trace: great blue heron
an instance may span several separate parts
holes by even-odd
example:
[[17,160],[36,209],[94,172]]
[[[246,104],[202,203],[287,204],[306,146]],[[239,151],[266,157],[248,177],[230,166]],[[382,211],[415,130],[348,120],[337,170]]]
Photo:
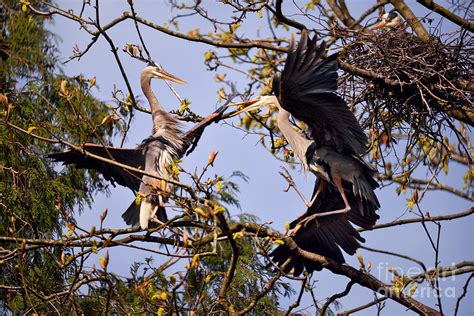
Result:
[[[337,84],[337,54],[321,60],[326,45],[316,46],[316,37],[308,43],[307,31],[303,31],[297,50],[295,46],[295,40],[291,41],[287,60],[281,76],[275,75],[273,79],[273,91],[276,96],[262,96],[254,104],[247,107],[242,111],[251,111],[268,105],[273,106],[278,110],[277,123],[280,130],[306,169],[314,173],[323,180],[311,202],[306,201],[308,208],[317,198],[319,193],[329,183],[335,185],[345,204],[342,209],[333,211],[333,213],[343,213],[352,209],[345,192],[352,192],[359,201],[357,208],[362,214],[371,213],[380,207],[378,200],[373,191],[379,185],[373,177],[377,172],[362,160],[361,156],[366,152],[367,138],[355,117],[343,99],[336,94]],[[295,118],[304,122],[308,127],[308,133],[311,139],[304,137],[291,126],[289,118],[291,113]]]
[[389,12],[382,15],[379,23],[372,28],[372,30],[376,30],[381,28],[383,27],[390,28],[394,28],[403,23],[403,20],[396,11],[396,9],[394,9]]
[[[380,206],[374,190],[379,185],[374,178],[376,171],[363,161],[361,157],[366,151],[367,138],[355,117],[343,99],[335,94],[337,87],[337,67],[336,54],[324,59],[320,59],[325,50],[324,42],[318,48],[315,37],[308,43],[307,31],[303,31],[297,50],[293,38],[290,44],[288,55],[281,77],[275,75],[273,79],[273,91],[276,96],[263,96],[240,112],[255,110],[267,105],[278,110],[277,125],[293,150],[299,158],[305,169],[314,173],[319,177],[311,201],[305,201],[308,211],[293,222],[290,228],[294,228],[293,235],[298,245],[306,245],[307,250],[328,255],[335,260],[343,262],[342,254],[336,244],[341,246],[346,252],[353,254],[358,246],[356,239],[362,239],[347,221],[347,218],[357,225],[368,228],[374,225],[379,216],[375,212]],[[307,123],[309,139],[303,136],[292,127],[289,118],[291,113],[295,118]],[[279,262],[288,256],[288,249],[284,245],[273,254]],[[326,226],[322,223],[332,223]]]
[[151,79],[158,78],[172,81],[181,84],[185,82],[157,66],[148,66],[141,72],[141,87],[145,96],[150,104],[153,122],[152,135],[144,140],[137,148],[131,149],[116,148],[94,144],[84,144],[82,147],[84,151],[70,150],[59,153],[50,154],[49,157],[67,164],[73,164],[80,168],[93,169],[102,174],[106,180],[129,188],[135,193],[142,197],[140,205],[133,201],[122,216],[126,223],[133,226],[139,224],[142,229],[147,229],[150,220],[162,222],[167,222],[167,214],[163,206],[166,202],[166,198],[161,195],[154,194],[154,188],[160,188],[165,191],[172,192],[173,186],[168,183],[162,188],[161,181],[147,175],[143,175],[129,171],[117,166],[88,156],[87,152],[139,169],[166,179],[173,179],[171,165],[183,156],[190,146],[200,137],[206,126],[217,120],[226,108],[222,107],[186,132],[182,131],[179,121],[161,106],[151,88]]

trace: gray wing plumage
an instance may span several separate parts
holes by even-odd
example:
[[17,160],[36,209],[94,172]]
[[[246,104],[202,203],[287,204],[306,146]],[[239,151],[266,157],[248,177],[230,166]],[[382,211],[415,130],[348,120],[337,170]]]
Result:
[[[187,149],[188,153],[193,150],[206,127],[219,120],[226,107],[222,107],[183,134],[179,128],[179,122],[167,112],[161,111],[152,118],[159,123],[154,125],[154,135],[147,138],[135,149],[126,149],[90,144],[86,144],[82,146],[84,150],[91,153],[135,168],[158,173],[163,175],[164,170],[157,170],[168,166],[161,166],[157,168],[165,151],[170,155],[169,162],[182,157]],[[51,154],[47,156],[57,162],[62,162],[66,165],[73,164],[78,168],[91,169],[101,173],[105,180],[130,188],[134,193],[139,191],[145,195],[151,193],[151,187],[143,183],[150,183],[154,179],[141,174],[128,171],[122,168],[89,156],[82,151],[68,150],[63,152]],[[127,224],[134,226],[139,223],[140,211],[140,205],[133,202],[123,214],[122,217]],[[158,196],[152,195],[151,202],[158,207],[156,215],[160,221],[167,222],[167,215],[165,209],[160,202]],[[166,198],[162,197],[162,201],[166,203]]]
[[[138,191],[141,181],[142,175],[125,170],[122,168],[106,162],[88,156],[82,152],[74,150],[68,150],[63,152],[50,154],[47,156],[57,162],[62,162],[66,165],[73,164],[78,168],[92,169],[100,173],[105,179],[113,184],[118,184],[127,187],[133,191]],[[130,149],[115,148],[93,144],[85,144],[81,147],[86,151],[105,158],[114,160],[120,163],[139,169],[143,169],[145,165],[145,157],[142,148]]]
[[310,164],[317,164],[326,170],[327,173],[340,177],[344,186],[346,195],[352,195],[357,203],[351,205],[351,210],[357,210],[360,214],[371,217],[375,215],[375,211],[380,208],[380,204],[374,190],[380,186],[374,178],[376,171],[357,156],[351,155],[344,155],[338,152],[331,147],[325,146],[318,147],[316,146],[310,146],[307,153],[307,159]]
[[297,48],[295,48],[295,41],[292,39],[284,69],[280,78],[275,78],[273,89],[277,95],[281,106],[295,117],[307,124],[312,138],[320,145],[334,146],[340,152],[345,152],[362,156],[366,150],[367,138],[355,117],[343,99],[336,94],[337,86],[337,53],[322,60],[322,55],[325,51],[325,42],[318,46],[316,37],[309,41],[307,32],[303,31]]
[[205,118],[194,126],[189,130],[182,135],[183,143],[183,148],[182,152],[186,151],[186,155],[189,155],[196,147],[206,127],[215,122],[218,122],[227,108],[226,106],[222,106],[217,109],[212,114]]

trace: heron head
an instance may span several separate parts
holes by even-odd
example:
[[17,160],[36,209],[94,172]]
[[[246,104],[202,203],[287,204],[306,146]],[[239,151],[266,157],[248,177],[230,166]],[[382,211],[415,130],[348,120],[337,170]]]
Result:
[[142,72],[142,78],[148,79],[157,78],[171,81],[179,84],[183,84],[186,82],[185,81],[171,74],[166,71],[160,66],[147,66]]
[[403,21],[402,20],[402,19],[398,14],[395,9],[392,10],[382,15],[380,20],[381,20],[379,24],[375,25],[371,30],[375,30],[379,29],[383,27],[387,27],[392,28],[396,26]]

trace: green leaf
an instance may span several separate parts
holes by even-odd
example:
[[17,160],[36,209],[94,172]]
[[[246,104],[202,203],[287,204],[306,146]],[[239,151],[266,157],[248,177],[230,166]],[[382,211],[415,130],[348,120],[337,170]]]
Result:
[[39,129],[37,128],[39,127],[34,126],[30,126],[27,131],[29,135],[30,134],[34,131]]
[[188,107],[191,103],[188,99],[184,98],[182,102],[178,111],[180,115],[181,113],[181,116]]

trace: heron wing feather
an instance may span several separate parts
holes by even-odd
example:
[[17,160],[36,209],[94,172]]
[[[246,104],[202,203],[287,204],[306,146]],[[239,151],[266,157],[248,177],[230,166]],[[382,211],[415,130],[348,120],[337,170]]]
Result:
[[304,30],[297,48],[295,50],[295,40],[291,41],[287,60],[281,76],[278,99],[281,105],[296,118],[306,123],[310,129],[312,138],[317,140],[319,145],[328,145],[335,146],[339,152],[347,152],[360,155],[366,151],[367,138],[356,118],[342,98],[336,95],[337,85],[337,53],[322,60],[322,55],[325,50],[325,44],[317,46],[315,38],[308,42],[307,34]]
[[[87,155],[80,151],[74,150],[68,150],[63,152],[51,154],[47,156],[58,162],[62,162],[66,165],[73,164],[78,168],[92,169],[102,174],[105,180],[109,181],[113,184],[118,184],[129,188],[133,191],[138,191],[140,184],[141,175],[126,170],[120,167],[94,158]],[[141,149],[127,149],[117,148],[92,144],[86,144],[82,146],[85,151],[108,159],[112,159],[120,163],[136,168],[144,168],[145,160],[143,153]]]
[[[338,214],[319,218],[309,222],[297,231],[293,238],[298,247],[307,251],[325,256],[340,263],[345,262],[341,249],[350,255],[354,254],[359,246],[359,242],[365,241],[351,224],[346,216],[342,214]],[[275,263],[281,265],[288,260],[290,260],[285,269],[288,273],[294,267],[293,275],[297,276],[302,273],[302,267],[304,266],[308,273],[321,270],[322,266],[318,263],[302,258],[291,252],[289,248],[285,245],[279,245],[270,255]],[[344,207],[344,202],[333,185],[328,183],[326,189],[321,192],[319,197],[312,206],[308,208],[307,212],[290,224],[290,228],[294,228],[300,221],[314,214],[327,212]],[[313,197],[322,181],[318,179],[315,184]],[[375,218],[370,223],[375,224]]]

